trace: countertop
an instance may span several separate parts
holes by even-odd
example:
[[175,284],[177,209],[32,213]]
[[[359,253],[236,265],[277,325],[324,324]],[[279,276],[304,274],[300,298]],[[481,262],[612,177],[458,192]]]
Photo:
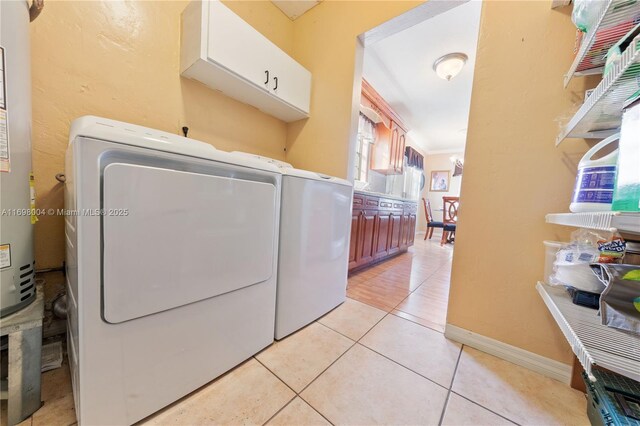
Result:
[[369,191],[361,190],[354,190],[354,194],[355,193],[367,196],[373,196],[395,200],[406,202],[410,202],[417,203],[417,200],[413,199],[403,198],[398,196],[387,194]]

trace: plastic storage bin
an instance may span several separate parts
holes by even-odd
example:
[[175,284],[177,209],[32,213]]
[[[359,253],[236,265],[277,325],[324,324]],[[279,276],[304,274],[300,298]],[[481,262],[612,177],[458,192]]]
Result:
[[638,409],[640,398],[640,384],[626,377],[617,374],[599,370],[593,370],[595,381],[591,381],[585,373],[582,374],[587,390],[587,413],[592,425],[613,426],[640,426],[640,413]]

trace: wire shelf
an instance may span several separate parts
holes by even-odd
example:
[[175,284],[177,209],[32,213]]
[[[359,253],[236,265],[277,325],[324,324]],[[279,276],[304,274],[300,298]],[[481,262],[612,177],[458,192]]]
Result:
[[621,59],[604,78],[562,130],[557,139],[556,145],[560,144],[565,138],[603,138],[611,135],[618,131],[621,123],[623,105],[625,101],[640,89],[640,36],[635,38],[629,46],[623,53]]
[[592,373],[592,367],[596,365],[607,369],[640,382],[640,336],[622,331],[602,325],[597,310],[575,305],[563,287],[552,287],[538,282],[536,288],[586,372],[594,380]]
[[565,88],[573,76],[587,75],[601,73],[604,65],[608,49],[630,31],[640,20],[640,2],[635,0],[609,0],[598,3],[597,18],[595,27],[585,35],[574,60],[564,79]]
[[640,213],[616,212],[595,212],[593,213],[555,213],[546,215],[546,222],[556,224],[576,227],[615,232],[616,230],[621,232],[635,234],[640,234]]

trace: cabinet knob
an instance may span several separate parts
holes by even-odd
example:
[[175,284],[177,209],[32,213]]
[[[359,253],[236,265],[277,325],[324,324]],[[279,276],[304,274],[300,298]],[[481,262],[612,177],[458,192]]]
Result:
[[275,77],[273,78],[275,83],[274,90],[277,90],[278,88],[278,77]]
[[264,84],[267,85],[268,85],[269,81],[269,71],[267,70],[265,70],[266,78],[266,80]]

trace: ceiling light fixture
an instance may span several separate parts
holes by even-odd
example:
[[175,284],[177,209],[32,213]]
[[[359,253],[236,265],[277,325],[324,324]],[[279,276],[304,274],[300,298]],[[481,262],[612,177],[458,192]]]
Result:
[[468,58],[467,54],[461,53],[450,53],[441,57],[434,62],[433,68],[437,75],[441,78],[449,81],[457,75],[458,75],[464,66]]

